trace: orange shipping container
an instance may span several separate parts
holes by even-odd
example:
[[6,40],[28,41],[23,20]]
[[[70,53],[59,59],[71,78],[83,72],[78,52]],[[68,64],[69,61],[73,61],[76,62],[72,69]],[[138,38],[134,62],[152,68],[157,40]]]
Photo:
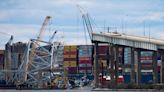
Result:
[[64,61],[64,65],[63,63],[64,67],[69,67],[69,61]]
[[64,49],[69,49],[71,47],[69,46],[64,46]]
[[64,55],[64,58],[70,58],[70,55]]
[[78,62],[70,61],[69,66],[72,67],[76,67],[78,65],[76,63]]
[[64,52],[70,52],[70,49],[64,49]]
[[77,49],[77,46],[70,46],[71,49]]
[[76,49],[70,49],[70,51],[72,51],[76,52],[78,50]]
[[70,55],[70,58],[76,58],[77,57],[76,54],[74,55]]

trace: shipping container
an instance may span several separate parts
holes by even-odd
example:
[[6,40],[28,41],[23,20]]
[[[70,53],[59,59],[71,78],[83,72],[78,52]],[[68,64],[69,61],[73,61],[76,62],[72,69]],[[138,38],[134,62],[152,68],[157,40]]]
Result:
[[92,70],[79,70],[79,73],[82,74],[88,73],[88,74],[92,73]]
[[141,56],[141,60],[152,60],[152,56]]
[[141,60],[141,62],[140,60],[141,64],[148,63],[152,63],[154,61],[152,60]]
[[64,61],[77,61],[77,58],[64,58]]
[[124,68],[123,72],[127,73],[125,72],[131,72],[131,68]]
[[66,52],[65,50],[64,55],[76,55],[78,53],[75,51],[70,51]]
[[70,46],[71,49],[77,49],[77,46]]
[[77,74],[77,72],[78,68],[76,67],[68,67],[67,71],[68,69],[68,74]]
[[141,83],[146,84],[152,84],[153,82],[153,75],[150,73],[142,73],[141,76]]
[[69,61],[64,61],[63,66],[65,67],[69,67]]
[[79,57],[79,61],[82,60],[88,60],[89,61],[93,59],[90,57]]
[[158,66],[157,69],[159,73],[161,70],[161,66]]
[[153,67],[153,65],[151,64],[141,64],[141,69],[152,69]]
[[124,83],[130,83],[132,81],[130,80],[131,78],[130,74],[125,74],[123,75],[124,81]]
[[76,54],[74,55],[64,55],[64,58],[77,58]]
[[99,55],[99,59],[103,60],[107,60],[108,59],[108,55],[101,55],[103,54]]
[[153,52],[151,51],[141,51],[141,57],[144,56],[142,57],[147,56],[153,56]]
[[77,66],[82,67],[92,67],[92,64],[80,64]]
[[80,45],[79,48],[82,49],[92,49],[94,47],[91,45]]
[[92,60],[79,60],[79,62],[77,63],[82,64],[92,64]]
[[77,67],[77,62],[75,61],[70,61],[69,63],[70,67]]
[[92,70],[92,67],[80,67],[77,69],[82,70]]
[[79,73],[86,73],[88,71],[84,70],[79,70]]
[[106,54],[107,55],[109,51],[109,50],[108,46],[99,46],[98,49],[98,53],[101,54]]
[[125,48],[124,49],[124,64],[126,65],[127,64],[131,64],[131,48],[127,47]]
[[64,67],[76,67],[77,66],[77,62],[75,61],[64,61]]
[[142,73],[152,73],[154,71],[150,69],[151,70],[141,70]]

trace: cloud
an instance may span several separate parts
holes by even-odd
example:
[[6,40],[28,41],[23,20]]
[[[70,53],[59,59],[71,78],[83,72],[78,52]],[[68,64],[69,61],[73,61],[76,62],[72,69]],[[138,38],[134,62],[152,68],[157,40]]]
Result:
[[[43,38],[41,38],[45,41],[49,41],[50,37],[52,36],[53,32],[57,29],[58,31],[54,39],[54,41],[61,40],[62,40],[62,39],[63,36],[65,40],[67,41],[69,41],[65,43],[74,44],[85,44],[83,43],[85,40],[85,36],[84,32],[80,26],[78,29],[80,30],[75,30],[77,29],[77,26],[55,26],[55,29],[53,27],[54,27],[53,25],[51,26],[47,26],[47,28],[43,34]],[[22,41],[23,42],[28,42],[31,38],[35,38],[34,39],[38,36],[39,32],[41,26],[40,25],[36,25],[32,24],[31,25],[27,24],[0,24],[0,32],[4,32],[10,34],[14,36],[14,42]],[[4,38],[0,38],[1,42],[1,46],[4,47],[4,44],[9,40],[10,36],[7,35],[7,36],[3,34],[0,34]],[[52,28],[50,29],[49,29],[50,27]],[[51,30],[53,29],[55,30]],[[88,34],[87,35],[88,37]]]
[[136,19],[135,20],[139,22],[150,21],[163,21],[164,17],[164,12],[152,12],[149,14],[148,14],[141,16],[137,17],[139,18],[135,17]]

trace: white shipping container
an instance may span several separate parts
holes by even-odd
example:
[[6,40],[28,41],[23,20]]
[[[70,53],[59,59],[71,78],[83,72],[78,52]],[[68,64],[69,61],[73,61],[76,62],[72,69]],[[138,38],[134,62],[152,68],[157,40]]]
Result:
[[141,70],[142,73],[149,73],[153,72],[153,70]]

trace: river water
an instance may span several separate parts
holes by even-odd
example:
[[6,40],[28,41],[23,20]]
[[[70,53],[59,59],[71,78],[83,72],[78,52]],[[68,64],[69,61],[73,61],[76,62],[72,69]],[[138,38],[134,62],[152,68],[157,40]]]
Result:
[[[82,90],[77,89],[75,90],[0,90],[0,92],[105,92],[103,91],[95,91],[87,90],[83,89],[85,90],[81,89]],[[138,90],[134,91],[126,91],[121,90],[117,91],[104,91],[107,92],[164,92],[164,90],[158,91],[146,90],[148,91],[136,91]]]

